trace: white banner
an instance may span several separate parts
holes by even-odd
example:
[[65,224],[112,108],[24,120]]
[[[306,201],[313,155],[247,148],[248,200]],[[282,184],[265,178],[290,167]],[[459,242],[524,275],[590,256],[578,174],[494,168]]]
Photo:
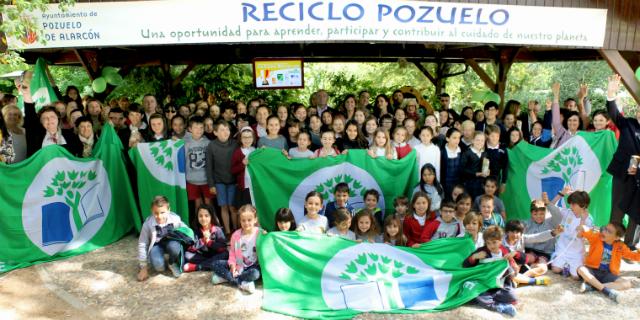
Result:
[[28,13],[36,18],[43,29],[46,44],[42,44],[34,33],[27,33],[19,39],[8,38],[10,48],[104,47],[109,46],[208,43],[357,42],[418,42],[481,43],[555,46],[602,47],[605,35],[607,10],[595,9],[430,2],[421,1],[359,0],[301,0],[297,1],[281,0],[223,0],[212,1],[190,0],[78,3],[66,12],[61,12],[55,4],[49,5],[49,11]]

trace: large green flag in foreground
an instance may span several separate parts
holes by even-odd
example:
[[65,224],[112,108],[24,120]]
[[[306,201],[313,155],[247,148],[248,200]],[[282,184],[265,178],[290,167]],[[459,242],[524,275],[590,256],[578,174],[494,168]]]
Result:
[[335,237],[291,232],[273,232],[259,237],[257,246],[259,259],[262,266],[264,291],[263,306],[265,310],[306,318],[350,318],[362,312],[381,312],[402,313],[442,311],[457,307],[469,301],[488,289],[498,287],[499,278],[507,268],[507,262],[503,260],[480,265],[473,268],[462,268],[462,262],[476,249],[470,237],[440,239],[425,244],[418,248],[396,247],[385,244],[360,243]]
[[95,158],[77,159],[60,146],[47,146],[25,161],[11,165],[0,165],[0,180],[2,184],[0,193],[0,273],[41,262],[50,261],[87,252],[107,245],[118,240],[132,228],[132,216],[138,215],[124,163],[124,156],[121,143],[111,126],[105,126],[102,135],[95,148]]
[[133,219],[137,230],[141,230],[143,220],[150,215],[150,208],[153,197],[159,195],[163,195],[167,197],[170,203],[171,210],[179,215],[186,224],[189,220],[188,203],[186,189],[184,140],[164,140],[164,141],[145,143],[140,143],[135,147],[129,150],[129,155],[137,171],[137,182],[140,208],[142,215],[142,222],[138,216]]
[[[513,149],[509,151],[509,169],[506,190],[502,198],[505,204],[509,219],[528,219],[530,215],[530,200],[541,198],[542,192],[546,192],[551,200],[567,184],[575,190],[583,190],[589,193],[591,200],[589,211],[596,225],[602,226],[609,222],[611,207],[611,199],[612,177],[606,170],[617,147],[617,142],[613,133],[608,130],[594,133],[580,132],[574,137],[555,150],[533,146],[527,143],[520,143]],[[558,204],[563,207],[569,207],[564,198]]]
[[390,160],[370,157],[365,150],[349,150],[348,154],[335,157],[308,159],[295,159],[289,160],[283,156],[279,150],[268,148],[258,150],[250,155],[248,170],[250,174],[252,196],[258,211],[261,226],[272,231],[275,227],[274,215],[278,208],[291,208],[297,220],[304,216],[304,202],[306,194],[312,191],[319,191],[323,196],[325,205],[333,199],[334,186],[342,181],[350,186],[350,197],[348,203],[357,208],[364,207],[364,193],[369,189],[376,189],[380,194],[378,207],[386,209],[387,213],[393,213],[393,199],[400,195],[410,196],[418,181],[418,176],[415,151],[400,160]]

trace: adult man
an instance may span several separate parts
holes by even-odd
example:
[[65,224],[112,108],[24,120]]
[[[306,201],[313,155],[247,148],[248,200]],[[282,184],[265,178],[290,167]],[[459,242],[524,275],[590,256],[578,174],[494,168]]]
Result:
[[157,112],[158,111],[157,106],[158,108],[158,104],[156,99],[155,96],[151,95],[152,94],[148,94],[143,97],[143,104],[144,114],[142,120],[142,121],[148,125],[148,121],[151,115]]
[[450,95],[447,93],[443,93],[439,95],[439,99],[441,106],[441,110],[446,110],[450,108]]
[[108,115],[109,119],[113,126],[118,136],[122,143],[125,150],[129,150],[129,139],[131,134],[131,130],[126,126],[124,114],[123,110],[117,107],[110,110]]
[[326,90],[322,89],[320,89],[317,93],[316,95],[317,99],[317,113],[318,115],[322,115],[322,113],[330,108],[328,104],[328,100],[329,96]]

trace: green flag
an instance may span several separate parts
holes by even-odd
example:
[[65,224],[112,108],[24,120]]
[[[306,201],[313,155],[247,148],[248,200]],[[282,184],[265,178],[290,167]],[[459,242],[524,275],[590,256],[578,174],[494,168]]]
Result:
[[[617,147],[617,142],[613,133],[608,130],[593,133],[580,132],[574,137],[555,150],[533,146],[527,143],[520,143],[513,149],[509,150],[509,170],[506,191],[502,197],[505,204],[508,219],[530,219],[530,202],[534,199],[541,199],[542,192],[546,192],[551,200],[566,185],[570,185],[573,190],[583,190],[589,193],[591,200],[589,207],[589,211],[596,225],[601,226],[605,225],[609,222],[611,207],[611,200],[612,176],[606,172],[608,166]],[[558,204],[562,207],[568,207],[567,199],[562,199]]]
[[76,158],[63,148],[55,145],[44,148],[26,160],[12,165],[0,165],[0,179],[3,185],[0,189],[0,207],[3,211],[0,215],[0,273],[42,262],[54,260],[83,253],[115,242],[132,228],[132,216],[137,215],[137,210],[125,167],[121,143],[111,126],[105,126],[101,137],[95,148],[95,158]]
[[129,150],[129,155],[137,172],[137,179],[139,202],[142,215],[142,220],[137,216],[133,219],[137,230],[141,230],[143,220],[149,216],[151,203],[154,196],[163,195],[167,197],[170,203],[171,210],[175,212],[181,217],[182,221],[188,222],[189,215],[186,188],[185,165],[185,153],[183,140],[166,140],[162,141],[147,143],[139,143],[136,147]]
[[506,259],[469,268],[462,268],[463,261],[476,249],[470,237],[441,239],[427,243],[418,248],[397,247],[385,244],[360,243],[335,237],[292,232],[273,232],[259,237],[257,245],[262,272],[264,292],[263,309],[303,318],[351,318],[362,312],[408,313],[441,311],[457,307],[471,300],[489,289],[498,287],[500,278],[507,268]]
[[[43,106],[51,104],[59,99],[57,96],[47,75],[46,68],[46,61],[42,58],[38,58],[36,62],[32,78],[30,84],[30,89],[33,100],[35,104],[36,111],[40,110]],[[24,110],[22,97],[20,94],[18,104],[20,109]]]
[[350,190],[350,197],[348,203],[357,208],[364,207],[364,194],[369,189],[377,190],[381,194],[377,205],[388,213],[393,213],[393,201],[396,196],[403,195],[410,196],[418,181],[418,172],[415,151],[400,160],[390,160],[370,157],[365,150],[349,150],[348,155],[311,159],[295,159],[289,160],[278,150],[267,148],[257,150],[250,155],[248,169],[251,179],[251,193],[259,215],[259,220],[262,227],[269,230],[275,230],[275,212],[282,207],[291,208],[297,221],[304,216],[304,202],[306,194],[312,191],[318,191],[323,195],[324,205],[333,200],[333,190],[335,185],[341,182],[348,183]]

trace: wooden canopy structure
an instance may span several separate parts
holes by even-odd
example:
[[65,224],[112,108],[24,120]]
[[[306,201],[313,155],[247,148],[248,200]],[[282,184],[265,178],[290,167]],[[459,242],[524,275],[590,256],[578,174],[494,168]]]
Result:
[[[339,43],[303,43],[293,44],[271,43],[249,44],[214,44],[85,48],[65,48],[27,50],[21,54],[31,64],[39,57],[44,57],[54,65],[81,65],[86,69],[91,79],[99,75],[102,67],[107,66],[121,67],[120,74],[125,75],[133,68],[141,66],[160,66],[166,71],[165,90],[169,93],[197,64],[226,64],[249,63],[256,57],[302,57],[308,62],[382,62],[397,61],[400,57],[415,64],[436,87],[436,92],[441,92],[445,78],[455,75],[449,73],[450,65],[456,63],[465,65],[465,71],[469,68],[475,71],[486,85],[503,98],[509,69],[514,62],[536,62],[590,60],[606,60],[613,70],[622,76],[623,82],[635,100],[640,104],[640,82],[634,77],[634,70],[640,66],[640,0],[489,0],[447,1],[429,0],[433,2],[457,2],[532,6],[589,8],[608,9],[605,40],[602,48],[584,48],[533,46],[523,46],[434,43]],[[186,69],[175,79],[171,79],[169,69],[170,65],[187,65]],[[497,74],[495,78],[489,75],[480,67],[480,63],[493,63]],[[431,73],[423,66],[424,62],[437,63],[436,73]],[[77,2],[114,2],[110,1],[81,1]]]

